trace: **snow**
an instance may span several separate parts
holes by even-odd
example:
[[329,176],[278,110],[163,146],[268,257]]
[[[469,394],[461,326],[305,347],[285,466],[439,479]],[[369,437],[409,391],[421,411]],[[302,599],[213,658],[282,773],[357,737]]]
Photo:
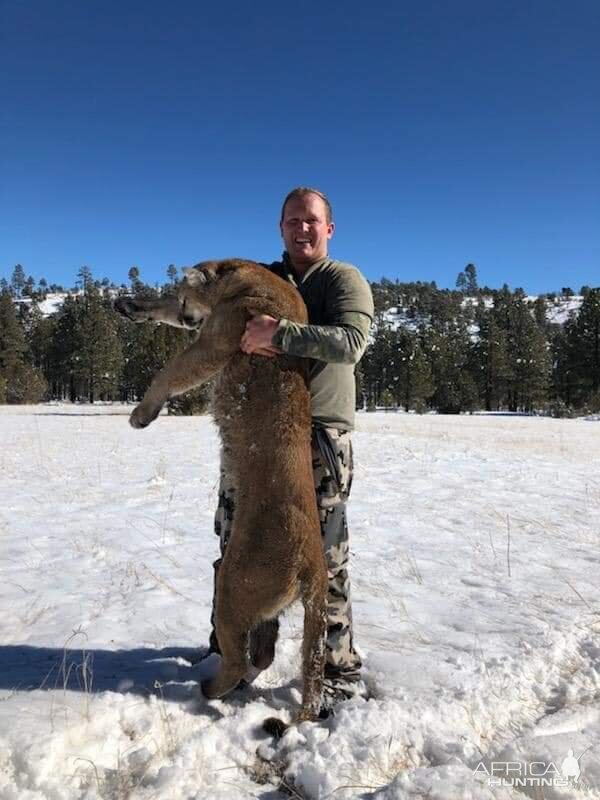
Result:
[[563,325],[571,318],[578,314],[584,299],[581,295],[576,295],[569,297],[558,297],[551,303],[547,304],[546,316],[549,322],[559,325]]
[[[552,301],[546,299],[546,319],[548,323],[562,326],[570,319],[577,316],[583,302],[583,296],[574,295],[572,296],[558,296]],[[391,307],[382,314],[382,321],[391,329],[395,331],[402,329],[415,333],[423,326],[427,327],[430,322],[430,316],[425,314],[410,314],[408,308],[398,307]],[[492,297],[474,297],[468,296],[462,300],[461,305],[465,308],[476,308],[481,302],[487,311],[493,309],[494,301]],[[467,329],[472,340],[477,340],[480,327],[476,324],[470,324]],[[539,296],[528,295],[524,298],[526,303],[533,313],[533,307]]]
[[[261,722],[273,713],[289,719],[299,700],[300,611],[294,608],[285,618],[274,665],[246,691],[209,703],[198,693],[196,681],[214,667],[215,657],[195,664],[208,640],[213,561],[219,544],[212,532],[218,472],[218,435],[209,418],[160,417],[147,431],[133,431],[126,422],[131,407],[56,405],[0,408],[0,534],[3,542],[0,645],[0,798],[8,800],[91,798],[285,798],[433,798],[443,800],[531,797],[584,799],[600,797],[600,604],[598,597],[600,506],[600,441],[597,419],[559,420],[514,416],[456,416],[359,413],[355,437],[355,479],[349,512],[355,632],[371,697],[342,703],[334,719],[291,729],[278,744],[261,731]],[[543,762],[546,771],[562,764],[571,749],[579,760],[580,779],[520,789],[502,784],[502,777]]]
[[67,295],[64,293],[48,293],[44,300],[39,301],[37,304],[43,316],[46,317],[58,312],[62,306]]
[[391,307],[384,312],[382,316],[383,323],[393,331],[397,331],[403,329],[415,334],[421,327],[429,325],[430,319],[430,315],[418,314],[412,314],[406,309],[399,307]]
[[[15,300],[15,305],[29,309],[36,305],[41,313],[43,317],[47,317],[58,312],[62,306],[69,293],[62,292],[60,293],[47,293],[43,300],[34,300],[30,297],[20,297]],[[75,294],[81,294],[80,291]]]

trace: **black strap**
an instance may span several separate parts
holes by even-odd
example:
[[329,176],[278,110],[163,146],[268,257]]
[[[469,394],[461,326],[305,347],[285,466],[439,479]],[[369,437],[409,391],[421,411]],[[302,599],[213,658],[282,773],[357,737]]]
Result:
[[327,429],[317,425],[313,425],[312,432],[314,444],[321,454],[325,463],[337,485],[337,491],[341,493],[342,485],[341,475],[339,468],[337,451],[330,435]]

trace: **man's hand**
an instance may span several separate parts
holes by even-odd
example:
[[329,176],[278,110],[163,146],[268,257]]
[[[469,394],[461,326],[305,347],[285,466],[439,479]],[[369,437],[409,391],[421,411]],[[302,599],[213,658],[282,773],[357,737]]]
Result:
[[272,338],[277,329],[279,322],[278,320],[270,316],[262,314],[258,314],[247,322],[245,332],[242,337],[240,346],[242,351],[248,354],[255,354],[272,357],[283,352],[281,349],[272,344]]

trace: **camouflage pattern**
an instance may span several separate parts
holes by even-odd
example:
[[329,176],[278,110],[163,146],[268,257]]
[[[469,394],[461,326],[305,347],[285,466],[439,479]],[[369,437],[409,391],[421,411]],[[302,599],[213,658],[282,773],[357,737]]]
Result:
[[273,337],[273,343],[291,355],[299,355],[328,363],[343,363],[353,365],[359,361],[367,347],[370,318],[365,314],[347,312],[344,316],[344,325],[334,326],[330,325],[324,326],[296,323],[285,319],[281,320],[277,330]]
[[[326,682],[357,682],[360,678],[361,661],[353,646],[350,584],[347,567],[349,555],[348,532],[346,516],[346,503],[351,489],[353,473],[352,448],[349,432],[336,429],[313,426],[312,445],[313,475],[329,579],[328,599],[328,622],[325,676]],[[215,517],[215,532],[220,538],[221,558],[214,562],[215,580],[232,528],[235,506],[235,490],[228,479],[227,468],[227,453],[222,451],[221,472],[218,506]],[[213,600],[212,629],[210,639],[210,650],[220,652],[214,629],[214,604]]]

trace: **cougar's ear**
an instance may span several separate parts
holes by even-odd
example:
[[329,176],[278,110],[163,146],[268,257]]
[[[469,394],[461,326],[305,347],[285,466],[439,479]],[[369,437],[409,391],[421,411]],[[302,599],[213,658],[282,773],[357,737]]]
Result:
[[219,276],[224,276],[231,273],[238,271],[240,268],[240,263],[235,260],[226,260],[219,263],[216,272]]
[[183,269],[185,279],[188,285],[193,287],[205,285],[216,277],[215,273],[208,268],[202,266],[197,266],[195,267],[188,267]]
[[217,262],[205,262],[192,267],[184,268],[183,272],[188,285],[193,286],[199,286],[219,280],[229,273],[234,272],[239,269],[239,264],[234,260]]

